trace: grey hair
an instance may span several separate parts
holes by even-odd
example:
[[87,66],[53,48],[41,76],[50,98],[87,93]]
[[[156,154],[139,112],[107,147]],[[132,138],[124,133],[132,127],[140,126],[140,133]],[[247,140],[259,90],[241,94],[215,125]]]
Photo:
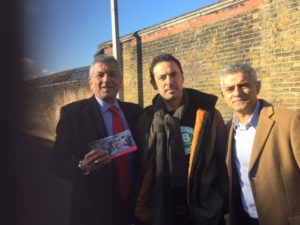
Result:
[[112,56],[110,55],[101,54],[94,56],[94,59],[90,67],[89,72],[89,77],[91,78],[93,74],[93,68],[96,63],[112,63],[116,64],[120,72],[120,74],[122,74],[121,72],[121,68],[117,60]]
[[220,82],[222,90],[223,90],[223,80],[226,75],[232,74],[240,72],[244,74],[244,75],[248,75],[252,80],[257,81],[257,75],[255,70],[250,64],[244,63],[236,63],[227,67],[221,71],[220,78]]

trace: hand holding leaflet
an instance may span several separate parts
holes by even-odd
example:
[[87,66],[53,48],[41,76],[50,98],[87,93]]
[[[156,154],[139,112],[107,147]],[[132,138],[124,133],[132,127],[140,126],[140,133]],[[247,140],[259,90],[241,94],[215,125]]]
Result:
[[128,154],[137,150],[137,147],[130,131],[131,130],[126,130],[121,132],[101,139],[99,139],[89,143],[88,146],[91,149],[100,149],[105,150],[109,153],[110,157],[110,159],[112,159],[125,154]]

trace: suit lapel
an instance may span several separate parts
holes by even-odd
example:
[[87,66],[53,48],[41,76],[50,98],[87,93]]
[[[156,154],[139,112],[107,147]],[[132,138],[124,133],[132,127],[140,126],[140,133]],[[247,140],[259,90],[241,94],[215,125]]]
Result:
[[134,127],[133,128],[133,124],[132,120],[133,122],[132,116],[133,114],[128,111],[128,107],[126,107],[126,105],[122,102],[118,100],[118,103],[119,105],[122,109],[124,114],[130,130],[132,131]]
[[107,135],[106,127],[102,116],[101,113],[100,105],[99,105],[94,96],[90,98],[90,102],[89,103],[86,107],[85,110],[89,119],[90,117],[92,121],[92,123],[96,124],[95,128],[97,133],[97,136],[102,137],[106,137]]
[[[234,176],[235,171],[235,167],[233,159],[233,154],[234,148],[233,144],[234,130],[232,126],[232,122],[231,121],[226,124],[228,136],[227,148],[226,161],[229,178],[229,208],[230,212],[235,212],[236,208],[235,206],[236,204],[236,197],[237,193],[236,192],[235,185],[238,181],[239,182],[236,176]],[[230,219],[231,221],[235,221],[235,216],[234,218],[235,213],[230,213]]]
[[258,124],[255,136],[253,145],[252,150],[249,167],[249,173],[253,168],[254,166],[256,161],[258,160],[261,153],[271,131],[274,124],[274,121],[270,118],[273,114],[273,110],[272,106],[268,105],[266,105],[266,102],[262,101],[261,100],[262,108],[260,112]]
[[229,130],[228,134],[229,132],[227,147],[226,162],[229,176],[233,177],[232,176],[232,171],[233,167],[232,162],[233,147],[233,136],[234,130],[232,126],[231,125],[231,121],[230,123],[226,125],[227,127],[228,132]]

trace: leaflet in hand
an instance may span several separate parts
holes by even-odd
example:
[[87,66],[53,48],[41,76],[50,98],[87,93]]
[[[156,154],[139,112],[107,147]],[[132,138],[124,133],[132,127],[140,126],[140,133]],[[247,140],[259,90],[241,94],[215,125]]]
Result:
[[102,138],[92,142],[88,143],[88,147],[91,149],[99,149],[108,151],[109,154],[111,159],[115,158],[119,156],[133,152],[137,150],[137,147],[130,131],[131,130],[126,130],[108,137]]

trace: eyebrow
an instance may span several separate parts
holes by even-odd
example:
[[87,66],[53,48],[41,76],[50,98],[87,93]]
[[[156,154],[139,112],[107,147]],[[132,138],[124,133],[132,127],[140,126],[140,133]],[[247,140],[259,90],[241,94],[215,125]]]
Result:
[[172,75],[177,74],[177,71],[171,71],[173,72],[161,74],[157,75],[157,76],[161,76]]
[[225,85],[224,86],[225,89],[229,89],[236,86],[239,87],[246,85],[250,85],[252,83],[248,81],[243,81],[239,83],[238,84],[228,85],[229,86]]
[[109,74],[114,73],[114,74],[118,74],[120,72],[113,70],[109,70],[105,71],[99,71],[95,73],[98,74],[105,74],[105,73]]

